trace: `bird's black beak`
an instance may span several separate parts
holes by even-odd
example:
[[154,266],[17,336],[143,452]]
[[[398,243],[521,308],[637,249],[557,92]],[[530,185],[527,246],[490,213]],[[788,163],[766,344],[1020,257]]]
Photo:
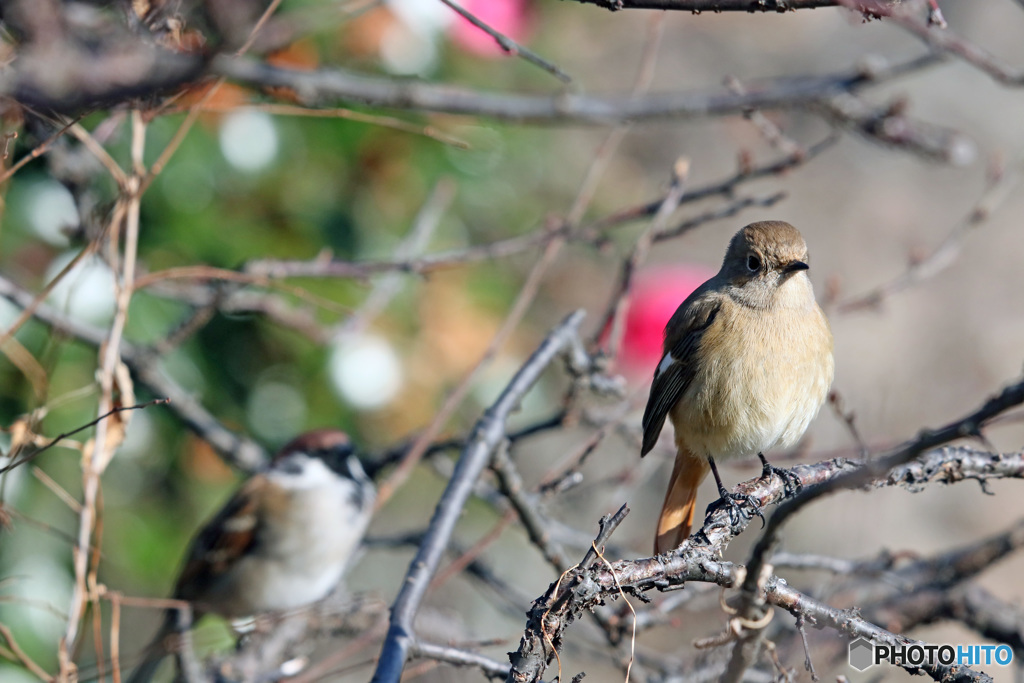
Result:
[[785,266],[783,270],[784,273],[788,274],[797,272],[807,270],[809,269],[809,265],[802,261],[792,261]]

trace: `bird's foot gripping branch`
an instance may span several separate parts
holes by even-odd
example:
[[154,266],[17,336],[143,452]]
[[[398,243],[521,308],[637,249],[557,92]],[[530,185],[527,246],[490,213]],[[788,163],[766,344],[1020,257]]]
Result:
[[[636,560],[601,561],[594,551],[556,580],[532,605],[518,649],[510,654],[509,682],[538,682],[559,656],[570,624],[620,597],[635,596],[649,603],[646,593],[672,591],[697,583],[745,589],[751,573],[744,566],[722,561],[722,553],[731,541],[749,525],[751,514],[735,525],[727,508],[710,513],[701,530],[670,552]],[[760,573],[752,582],[766,608],[779,607],[793,615],[801,632],[804,624],[835,631],[845,638],[862,638],[881,647],[931,647],[878,626],[873,622],[906,624],[905,629],[928,620],[927,614],[898,621],[882,607],[900,606],[899,598],[910,600],[919,592],[937,591],[950,600],[959,599],[951,589],[967,581],[997,559],[1024,545],[1024,524],[1018,523],[1007,531],[974,544],[897,568],[893,557],[844,565],[843,570],[876,578],[891,571],[890,582],[881,582],[859,609],[839,609],[793,587],[775,572],[791,560],[780,555],[777,567],[766,563],[766,555],[759,557]],[[778,503],[801,506],[831,491],[899,486],[914,492],[932,483],[952,483],[968,479],[1024,478],[1024,453],[998,454],[957,446],[931,450],[940,434],[952,441],[965,425],[978,425],[1024,400],[1024,382],[1013,385],[970,415],[939,430],[928,431],[885,456],[864,464],[840,458],[792,467],[788,472],[800,484],[801,494],[788,491],[783,477],[759,478],[742,483],[733,489],[763,508]],[[912,672],[924,672],[936,680],[987,681],[992,679],[971,667],[978,662],[945,664],[942,658],[912,664],[906,657],[896,664]],[[747,636],[751,622],[738,613],[730,619],[731,636],[716,640],[716,645],[726,645]],[[593,548],[600,549],[628,512],[624,506],[616,515],[604,518]],[[632,625],[658,623],[649,617],[659,606],[638,608],[630,623],[619,624],[618,636]],[[939,618],[950,604],[936,603],[931,618]],[[893,595],[893,585],[900,585],[899,596]],[[785,628],[774,619],[772,629]],[[1009,637],[990,632],[989,637]]]

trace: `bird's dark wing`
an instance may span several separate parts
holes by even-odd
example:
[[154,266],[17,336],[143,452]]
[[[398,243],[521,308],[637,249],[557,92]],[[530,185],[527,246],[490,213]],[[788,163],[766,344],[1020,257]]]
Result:
[[274,492],[265,477],[257,475],[248,481],[201,530],[190,545],[187,558],[177,583],[175,595],[178,599],[201,602],[220,577],[241,557],[250,552],[258,542],[260,529],[262,524],[260,511],[265,507],[260,500]]
[[[199,532],[189,547],[185,563],[175,587],[174,598],[192,603],[191,622],[195,623],[205,611],[203,603],[217,587],[217,583],[229,567],[258,543],[261,522],[259,513],[261,497],[265,495],[268,482],[264,477],[257,475],[248,481]],[[149,683],[162,661],[172,650],[170,636],[183,630],[179,609],[166,609],[163,625],[144,652],[142,660],[127,683]]]
[[655,445],[670,411],[692,382],[696,374],[696,356],[703,334],[712,323],[720,310],[719,301],[700,297],[694,300],[687,299],[674,316],[668,327],[679,331],[671,337],[666,337],[665,353],[655,372],[649,397],[642,420],[643,438],[641,456],[646,455]]

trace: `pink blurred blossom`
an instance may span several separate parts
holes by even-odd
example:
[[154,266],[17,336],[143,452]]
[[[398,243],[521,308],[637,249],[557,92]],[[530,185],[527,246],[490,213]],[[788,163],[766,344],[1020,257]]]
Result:
[[[463,0],[460,4],[470,13],[492,28],[516,42],[522,42],[525,38],[528,28],[527,0]],[[459,15],[450,28],[452,41],[465,51],[482,56],[494,57],[506,54],[492,37]]]
[[631,380],[649,380],[661,357],[664,327],[681,302],[701,284],[715,273],[701,265],[684,264],[675,266],[650,268],[638,274],[633,287],[633,294],[626,321],[626,326],[619,355],[619,370]]

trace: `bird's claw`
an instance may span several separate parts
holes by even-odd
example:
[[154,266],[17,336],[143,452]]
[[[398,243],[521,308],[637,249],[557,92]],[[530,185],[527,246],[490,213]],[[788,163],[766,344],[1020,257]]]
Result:
[[762,470],[761,479],[769,479],[773,474],[778,476],[782,479],[784,487],[784,492],[787,497],[797,495],[803,488],[803,484],[798,476],[788,469],[777,467],[765,461]]
[[722,507],[728,507],[730,525],[737,526],[740,522],[749,520],[751,516],[741,504],[745,503],[756,516],[760,518],[763,528],[766,521],[759,503],[751,495],[731,493],[727,491],[720,491],[720,498],[709,505],[706,510],[705,519]]

